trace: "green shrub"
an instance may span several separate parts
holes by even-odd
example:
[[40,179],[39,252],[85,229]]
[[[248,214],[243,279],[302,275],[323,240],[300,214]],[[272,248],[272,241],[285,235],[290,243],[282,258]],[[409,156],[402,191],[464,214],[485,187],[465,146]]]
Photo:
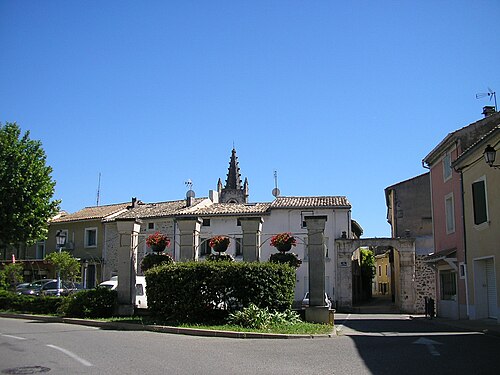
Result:
[[238,325],[246,328],[265,329],[274,326],[298,324],[302,322],[299,315],[297,313],[290,310],[286,310],[283,312],[278,312],[276,311],[272,312],[267,308],[262,309],[251,303],[250,306],[234,313],[229,314],[228,323]]
[[64,297],[46,296],[39,296],[19,295],[13,292],[5,291],[0,291],[0,309],[25,313],[40,314],[56,314],[60,305],[64,302],[65,298]]
[[289,264],[291,266],[295,268],[299,268],[302,263],[302,260],[298,258],[298,255],[293,253],[279,252],[280,253],[271,254],[269,261],[273,263]]
[[290,308],[294,298],[295,278],[295,269],[287,265],[269,263],[227,262],[191,262],[171,264],[154,268],[146,273],[148,300],[148,306],[153,315],[165,320],[173,320],[183,322],[198,322],[219,321],[225,319],[229,313],[250,305],[252,303],[262,308],[267,307],[272,310],[283,311]]
[[61,305],[58,312],[62,315],[70,317],[86,318],[111,317],[115,310],[117,303],[117,292],[103,287],[94,289],[84,290],[70,296],[66,297],[65,301]]
[[234,259],[232,255],[223,253],[219,253],[217,254],[211,254],[206,257],[206,260],[211,261],[230,261],[228,262],[234,261]]
[[148,254],[142,259],[141,264],[141,268],[142,272],[145,272],[150,269],[157,266],[162,265],[169,264],[174,262],[173,258],[170,255],[166,254]]

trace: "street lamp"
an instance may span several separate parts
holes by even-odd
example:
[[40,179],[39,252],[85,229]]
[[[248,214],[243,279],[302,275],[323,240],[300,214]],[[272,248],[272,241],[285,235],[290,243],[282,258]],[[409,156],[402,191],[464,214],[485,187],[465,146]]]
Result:
[[483,155],[484,155],[485,162],[491,167],[495,168],[499,168],[500,166],[500,165],[494,165],[495,160],[496,156],[496,151],[491,145],[487,145]]
[[[61,254],[61,250],[64,246],[66,241],[66,234],[64,231],[60,230],[56,233],[56,244],[59,251]],[[57,296],[60,296],[60,288],[61,284],[60,273],[60,267],[59,267],[57,275]]]

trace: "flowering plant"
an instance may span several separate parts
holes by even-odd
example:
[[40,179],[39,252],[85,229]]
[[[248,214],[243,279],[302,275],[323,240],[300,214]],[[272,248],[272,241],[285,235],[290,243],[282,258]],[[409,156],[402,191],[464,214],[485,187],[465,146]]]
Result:
[[284,232],[286,233],[281,233],[276,235],[271,238],[271,243],[270,241],[271,246],[278,248],[288,246],[291,248],[291,246],[296,246],[296,241],[295,237],[292,236],[291,233],[288,233]]
[[146,242],[147,246],[148,246],[152,248],[162,248],[162,250],[166,247],[170,247],[170,239],[168,236],[163,234],[159,232],[156,232],[147,237]]
[[214,250],[219,251],[218,249],[223,249],[222,251],[226,250],[230,243],[230,241],[229,237],[223,236],[215,236],[210,239],[209,246],[214,249]]

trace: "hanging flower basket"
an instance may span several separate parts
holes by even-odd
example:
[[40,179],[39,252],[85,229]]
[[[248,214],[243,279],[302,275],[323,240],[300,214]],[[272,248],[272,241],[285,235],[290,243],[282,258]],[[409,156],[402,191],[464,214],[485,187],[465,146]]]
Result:
[[165,250],[165,248],[170,246],[170,240],[168,236],[163,234],[159,232],[155,232],[155,233],[147,237],[146,242],[147,246],[149,246],[154,252],[158,252],[159,253]]
[[220,253],[226,251],[230,243],[230,241],[229,237],[223,236],[215,236],[210,239],[209,246],[215,251]]
[[284,232],[286,233],[281,233],[276,235],[271,238],[271,243],[270,241],[271,246],[275,247],[278,251],[282,252],[286,252],[290,250],[292,246],[296,246],[296,240],[293,236],[289,233]]

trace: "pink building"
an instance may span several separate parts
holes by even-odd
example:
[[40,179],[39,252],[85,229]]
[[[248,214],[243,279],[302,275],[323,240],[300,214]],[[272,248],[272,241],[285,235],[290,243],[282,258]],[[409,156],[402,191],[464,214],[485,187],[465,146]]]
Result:
[[437,316],[455,319],[468,319],[468,309],[466,277],[467,273],[466,250],[464,231],[463,198],[463,185],[461,175],[452,168],[452,162],[455,160],[477,140],[496,126],[500,121],[500,113],[496,112],[489,107],[485,107],[484,118],[465,127],[450,133],[423,159],[423,165],[430,169],[433,231],[435,253],[427,257],[425,261],[436,268]]

